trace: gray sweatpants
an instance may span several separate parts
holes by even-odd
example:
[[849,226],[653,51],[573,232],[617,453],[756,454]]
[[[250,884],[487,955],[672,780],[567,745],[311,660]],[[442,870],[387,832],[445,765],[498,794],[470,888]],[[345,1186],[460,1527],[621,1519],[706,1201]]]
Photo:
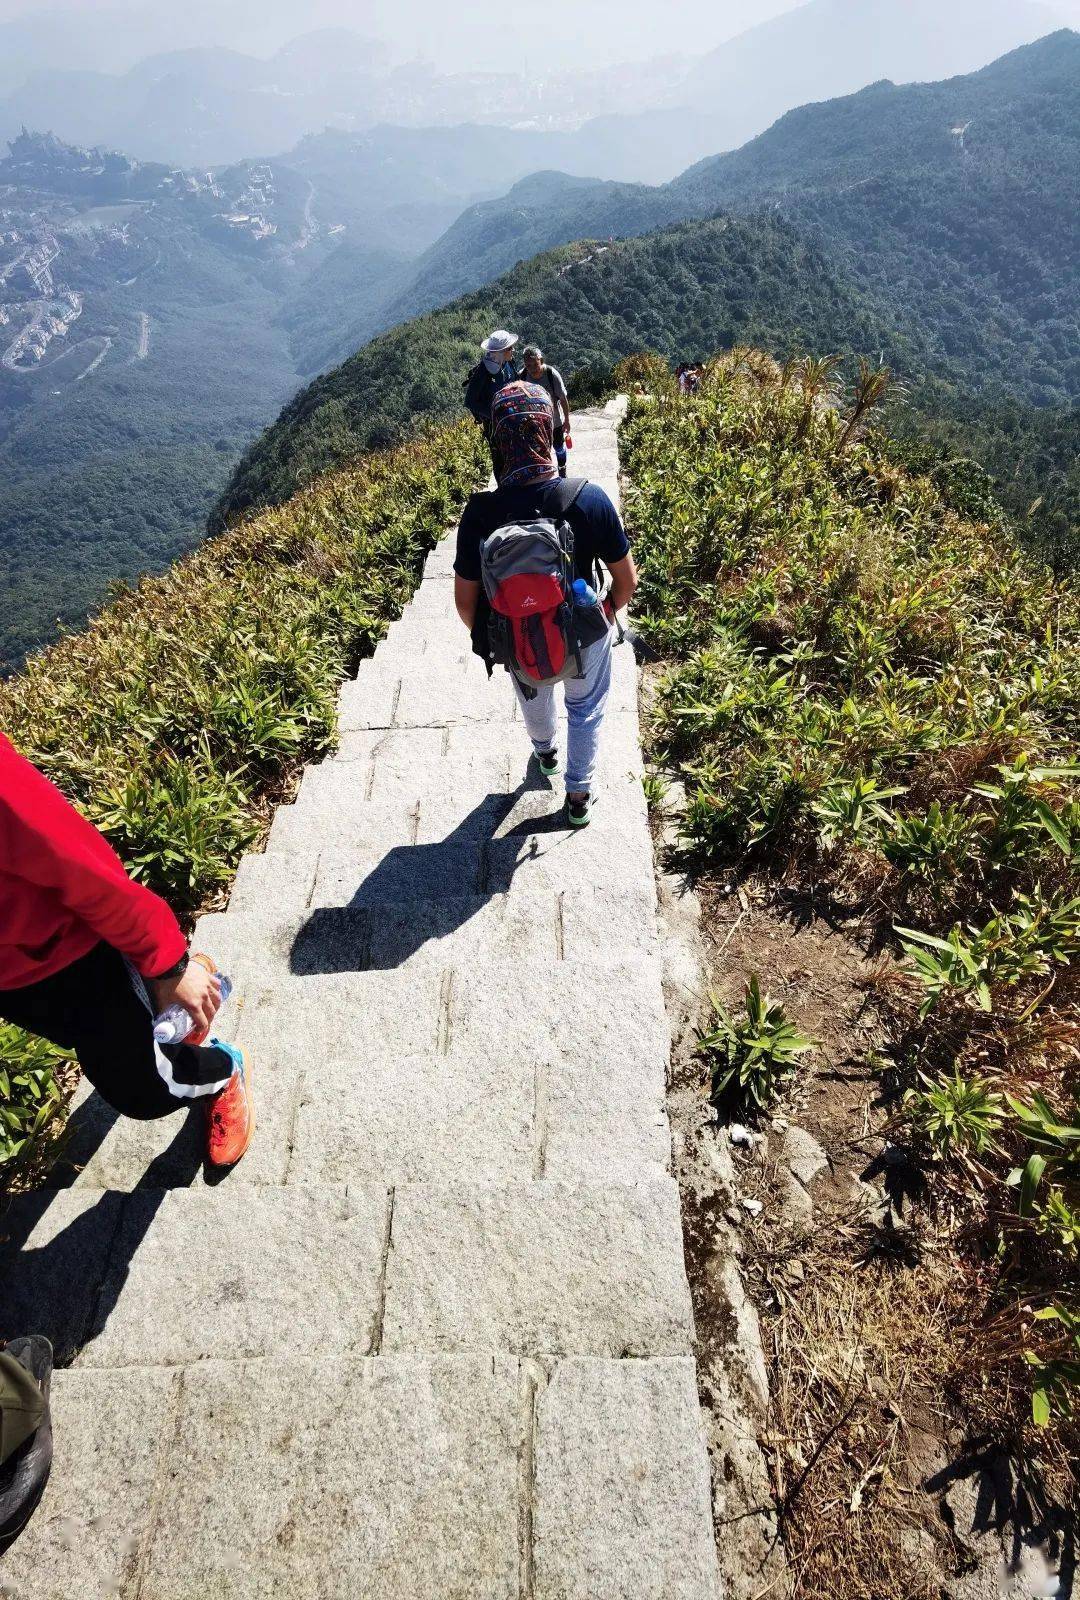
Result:
[[[566,679],[562,685],[565,694],[567,721],[567,739],[565,785],[567,793],[588,792],[592,786],[605,707],[610,688],[613,628],[581,654],[585,677]],[[527,699],[515,679],[515,685],[526,729],[537,753],[556,747],[558,715],[555,694],[558,684],[541,687],[533,699]]]

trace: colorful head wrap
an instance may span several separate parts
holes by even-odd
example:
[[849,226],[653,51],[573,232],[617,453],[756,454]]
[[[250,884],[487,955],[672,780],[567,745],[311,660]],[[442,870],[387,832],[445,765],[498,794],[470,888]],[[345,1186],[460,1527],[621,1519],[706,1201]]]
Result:
[[498,481],[501,487],[544,481],[557,476],[558,469],[553,452],[554,419],[551,399],[546,390],[535,384],[519,381],[504,386],[494,397],[491,411],[493,443],[500,466]]

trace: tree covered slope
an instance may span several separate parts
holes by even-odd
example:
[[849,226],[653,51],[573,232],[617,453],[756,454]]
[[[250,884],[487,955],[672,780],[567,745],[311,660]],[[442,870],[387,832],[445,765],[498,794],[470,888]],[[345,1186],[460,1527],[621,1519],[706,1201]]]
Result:
[[[1008,509],[1025,520],[1035,507],[1035,534],[1059,568],[1075,563],[1077,397],[1080,389],[1080,35],[1063,30],[962,79],[902,88],[882,83],[846,99],[794,111],[743,150],[702,163],[665,187],[586,183],[548,172],[518,185],[508,198],[469,211],[421,260],[418,275],[390,305],[404,318],[466,282],[466,297],[391,330],[295,398],[272,429],[245,455],[218,510],[226,516],[277,498],[353,448],[399,437],[419,416],[449,414],[460,401],[460,382],[488,325],[518,324],[516,331],[543,341],[564,370],[579,371],[645,347],[681,359],[737,339],[753,339],[775,350],[826,349],[886,356],[914,389],[914,417],[947,451],[973,454],[992,474]],[[623,231],[637,238],[519,258],[586,233],[604,242]],[[480,278],[516,261],[506,276],[478,289]]]
[[479,342],[494,326],[509,325],[524,338],[539,341],[567,375],[603,368],[644,347],[676,359],[749,339],[779,354],[810,349],[881,350],[901,366],[916,360],[917,330],[891,329],[871,300],[813,244],[780,218],[760,217],[690,223],[615,244],[580,243],[540,255],[491,284],[433,313],[414,319],[371,341],[348,361],[302,390],[241,460],[218,507],[216,523],[260,505],[280,503],[313,477],[342,463],[358,451],[400,440],[420,419],[449,417],[461,409],[464,377],[477,358]]
[[1080,35],[1065,29],[966,78],[902,88],[883,82],[846,99],[794,111],[746,149],[697,165],[671,186],[693,209],[775,206],[843,251],[859,279],[922,318],[937,356],[972,389],[998,384],[1040,406],[1080,397],[1080,352],[1076,336],[1080,297]]
[[1036,405],[1063,403],[1080,394],[1076,331],[1080,299],[1080,35],[1063,29],[972,74],[937,83],[897,86],[886,81],[842,99],[800,107],[738,151],[706,159],[666,186],[596,184],[591,187],[521,184],[500,200],[471,208],[420,258],[411,285],[388,306],[384,316],[416,313],[535,252],[575,238],[635,235],[680,219],[769,208],[814,231],[827,253],[842,256],[847,270],[897,308],[898,316],[918,318],[940,372],[972,390],[1001,388]]

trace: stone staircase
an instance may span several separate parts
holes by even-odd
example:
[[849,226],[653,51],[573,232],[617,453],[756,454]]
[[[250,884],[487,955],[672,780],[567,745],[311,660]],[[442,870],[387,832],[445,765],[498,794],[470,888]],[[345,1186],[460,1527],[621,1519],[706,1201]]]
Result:
[[[260,1125],[249,1155],[224,1181],[203,1174],[199,1119],[123,1123],[91,1093],[80,1097],[63,1188],[20,1201],[3,1221],[0,1332],[47,1331],[72,1365],[55,1378],[56,1465],[45,1502],[0,1567],[0,1592],[38,1600],[540,1600],[717,1600],[718,1580],[677,1189],[670,1175],[665,1083],[668,1049],[631,649],[618,647],[592,827],[572,835],[560,824],[560,792],[537,774],[506,678],[488,680],[452,610],[452,537],[435,549],[414,602],[341,696],[339,754],[305,774],[295,804],[278,809],[265,852],[242,862],[227,913],[202,918],[194,937],[236,980],[221,1028],[249,1050]],[[573,469],[617,493],[616,407],[576,417]]]

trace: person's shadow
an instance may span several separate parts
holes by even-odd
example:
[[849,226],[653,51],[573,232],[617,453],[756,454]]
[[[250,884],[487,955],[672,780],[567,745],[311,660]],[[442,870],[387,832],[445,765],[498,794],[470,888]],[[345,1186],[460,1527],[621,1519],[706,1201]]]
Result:
[[542,788],[530,776],[513,792],[486,795],[440,842],[393,847],[354,889],[342,884],[341,893],[350,895],[343,905],[313,910],[298,931],[290,950],[290,970],[297,976],[392,969],[403,964],[427,943],[449,937],[482,909],[495,895],[506,892],[518,862],[521,836],[563,831],[566,825],[553,795],[551,814],[526,818],[500,837],[495,836],[522,795]]
[[[201,1120],[184,1116],[169,1147],[149,1164],[134,1191],[43,1189],[11,1199],[0,1213],[0,1341],[31,1333],[42,1334],[52,1342],[58,1366],[66,1364],[102,1331],[125,1283],[130,1265],[168,1189],[189,1186],[203,1160],[202,1140],[193,1141],[190,1123]],[[84,1202],[65,1225],[50,1233],[49,1210],[62,1194],[76,1193]],[[95,1094],[80,1110],[100,1099]],[[71,1200],[64,1201],[64,1211],[71,1210]]]

